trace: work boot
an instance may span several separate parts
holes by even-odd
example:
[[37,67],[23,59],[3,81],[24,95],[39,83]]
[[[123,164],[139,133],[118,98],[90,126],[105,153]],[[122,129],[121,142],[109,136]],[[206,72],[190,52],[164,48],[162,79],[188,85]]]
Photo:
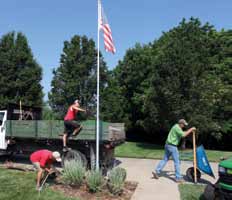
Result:
[[179,183],[180,184],[185,182],[183,178],[179,178],[178,180],[177,178],[175,179],[176,183]]
[[157,173],[153,171],[152,172],[153,178],[155,179],[159,179],[159,177]]

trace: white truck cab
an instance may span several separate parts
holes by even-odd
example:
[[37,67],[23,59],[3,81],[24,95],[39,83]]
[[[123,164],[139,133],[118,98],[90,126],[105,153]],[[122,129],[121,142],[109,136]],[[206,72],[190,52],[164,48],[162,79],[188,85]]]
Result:
[[0,110],[0,150],[6,150],[7,148],[7,141],[5,135],[6,137],[6,125],[7,115],[7,111],[5,110]]

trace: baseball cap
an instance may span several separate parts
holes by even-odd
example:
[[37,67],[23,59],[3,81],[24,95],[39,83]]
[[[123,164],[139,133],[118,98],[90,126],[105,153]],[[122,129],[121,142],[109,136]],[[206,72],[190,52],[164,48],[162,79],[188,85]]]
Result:
[[184,124],[186,127],[188,124],[185,119],[181,119],[177,122],[180,124]]
[[80,102],[79,101],[77,98],[74,102],[75,104]]
[[56,160],[57,162],[61,162],[61,157],[59,152],[55,151],[52,153],[52,155]]

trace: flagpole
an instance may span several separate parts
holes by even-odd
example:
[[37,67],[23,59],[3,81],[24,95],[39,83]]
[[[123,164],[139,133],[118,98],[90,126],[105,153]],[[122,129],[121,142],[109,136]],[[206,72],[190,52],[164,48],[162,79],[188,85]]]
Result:
[[97,120],[96,129],[97,129],[96,132],[96,170],[99,170],[99,83],[100,79],[99,75],[100,69],[100,54],[99,50],[100,46],[100,37],[99,39],[100,31],[100,12],[101,14],[100,0],[98,0],[98,30],[97,47],[97,109],[96,122]]

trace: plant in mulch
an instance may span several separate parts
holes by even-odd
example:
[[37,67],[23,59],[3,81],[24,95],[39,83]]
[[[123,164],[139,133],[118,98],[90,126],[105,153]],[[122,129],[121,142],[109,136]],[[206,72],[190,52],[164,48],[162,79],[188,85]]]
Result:
[[65,161],[64,166],[64,170],[62,174],[62,179],[65,184],[80,186],[83,182],[85,177],[86,170],[83,164],[80,160],[68,160],[70,161]]
[[86,181],[87,185],[90,192],[94,193],[100,191],[102,187],[103,183],[103,177],[101,171],[96,171],[92,170],[87,174]]
[[123,191],[124,184],[126,179],[126,174],[127,174],[125,169],[123,168],[117,167],[119,168],[113,168],[115,169],[111,170],[108,176],[108,182],[107,184],[110,192],[115,195],[120,195]]

